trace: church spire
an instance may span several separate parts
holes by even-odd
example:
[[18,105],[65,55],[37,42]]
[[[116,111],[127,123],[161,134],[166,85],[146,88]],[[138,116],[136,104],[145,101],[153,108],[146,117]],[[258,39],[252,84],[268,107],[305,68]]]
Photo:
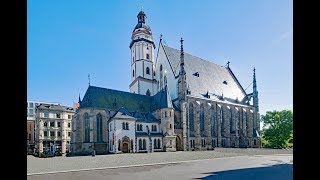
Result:
[[184,41],[181,37],[180,43],[181,43],[180,58],[180,73],[183,74],[185,73],[184,68],[184,56],[183,45],[183,41]]
[[256,70],[254,67],[253,72],[253,106],[256,107],[257,111],[259,111],[258,95],[257,86],[256,80],[256,76],[255,72]]

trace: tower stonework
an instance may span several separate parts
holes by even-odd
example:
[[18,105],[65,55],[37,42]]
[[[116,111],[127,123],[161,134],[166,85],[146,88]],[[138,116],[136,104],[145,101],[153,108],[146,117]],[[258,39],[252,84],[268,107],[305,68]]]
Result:
[[131,82],[129,86],[131,93],[135,93],[139,94],[152,96],[157,93],[157,82],[154,77],[155,76],[154,69],[155,69],[154,64],[154,53],[155,45],[153,39],[152,33],[150,27],[146,23],[146,16],[144,12],[140,11],[137,17],[138,18],[138,22],[134,29],[132,33],[130,46],[129,47],[131,51]]

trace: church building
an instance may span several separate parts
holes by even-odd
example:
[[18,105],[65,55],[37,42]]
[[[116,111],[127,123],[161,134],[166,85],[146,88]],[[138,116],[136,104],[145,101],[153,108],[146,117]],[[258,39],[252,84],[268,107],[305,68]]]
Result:
[[141,10],[137,16],[138,22],[132,33],[131,42],[129,46],[131,54],[131,75],[130,92],[115,90],[101,87],[89,86],[82,100],[78,97],[80,106],[76,111],[73,120],[71,143],[71,154],[91,154],[94,150],[96,154],[119,153],[126,153],[171,151],[211,150],[215,147],[261,147],[259,105],[255,69],[253,71],[253,93],[246,93],[229,66],[222,66],[184,52],[183,47],[183,39],[180,40],[180,50],[164,45],[161,37],[160,39],[155,60],[154,50],[156,48],[151,30],[146,21],[146,14]]

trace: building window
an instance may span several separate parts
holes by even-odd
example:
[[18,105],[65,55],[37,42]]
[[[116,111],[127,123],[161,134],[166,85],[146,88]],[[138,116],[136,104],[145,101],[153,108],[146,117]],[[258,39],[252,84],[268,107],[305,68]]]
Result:
[[131,152],[133,152],[133,140],[131,138],[131,144],[130,142],[131,148]]
[[44,137],[47,137],[48,135],[47,131],[44,131]]
[[50,123],[50,127],[54,127],[54,123],[55,124],[52,120]]
[[155,138],[153,142],[154,146],[154,149],[157,149],[157,142]]
[[[96,118],[97,118],[97,123],[96,121],[97,125],[97,142],[102,142],[102,115],[99,113]],[[69,125],[71,123],[68,123],[68,127]]]
[[165,110],[165,117],[167,117],[167,112]]
[[189,125],[190,131],[194,131],[194,116],[193,105],[191,102],[189,105]]
[[[28,112],[29,115],[31,115],[35,114],[34,113],[33,109],[29,109]],[[31,116],[31,117],[32,117],[33,116]]]
[[90,142],[90,118],[88,114],[89,113],[85,113],[84,118],[85,116],[84,120],[85,118],[85,142]]
[[56,116],[56,118],[61,118],[61,115],[57,113]]
[[150,59],[148,52],[146,55],[146,59],[150,60],[148,59]]
[[201,139],[201,145],[202,147],[206,147],[205,139]]
[[232,121],[233,117],[232,119],[233,113],[232,115],[232,111],[231,107],[229,113],[230,127],[230,133],[234,133],[235,131],[233,124],[233,119]]
[[134,69],[132,75],[134,78]]
[[57,122],[57,127],[61,127],[61,122]]
[[221,106],[220,111],[220,122],[221,132],[224,132],[224,116],[223,109]]
[[240,127],[241,123],[241,118],[240,109],[238,112],[238,132],[239,132],[241,128],[240,129],[241,125]]
[[149,88],[146,93],[147,96],[150,96],[151,94]]
[[68,128],[72,127],[71,126],[71,123],[68,123]]
[[150,74],[150,70],[148,66],[146,69],[146,74]]
[[121,145],[121,140],[119,138],[118,143],[118,151],[122,150],[121,149],[120,147]]
[[68,137],[72,136],[71,135],[71,132],[68,132]]
[[171,117],[171,112],[170,110],[169,117]]
[[44,122],[44,127],[47,127],[47,122]]
[[134,57],[132,59],[134,64]]
[[29,103],[29,107],[31,108],[35,107],[33,106],[34,104],[33,103]]
[[146,150],[146,141],[147,140],[143,139],[143,150]]
[[122,122],[122,129],[125,130],[126,129],[125,124],[125,122]]
[[210,112],[211,120],[210,118],[211,122],[211,136],[214,137],[215,135],[215,112],[213,108],[210,108]]
[[49,112],[44,112],[44,117],[47,118],[49,117]]
[[55,132],[54,131],[50,131],[50,136],[53,137],[55,136]]
[[158,148],[162,148],[160,146],[160,139],[156,140],[158,141]]
[[142,124],[138,124],[137,127],[137,131],[143,131],[143,127]]
[[170,130],[172,127],[171,122],[169,125]]
[[61,136],[61,132],[58,131],[57,134],[58,138],[59,137]]
[[143,140],[139,139],[139,150],[142,150],[142,141]]
[[71,119],[71,115],[68,115],[68,119]]
[[167,84],[167,79],[165,75],[164,77],[164,86],[168,85]]
[[155,70],[153,73],[153,76],[156,76]]
[[157,131],[157,126],[156,125],[152,125],[152,131],[155,131],[153,132]]
[[170,140],[170,146],[172,146],[172,140]]
[[160,66],[160,73],[162,70],[162,63]]
[[205,128],[204,121],[204,108],[202,104],[200,107],[200,129],[201,133],[204,133]]

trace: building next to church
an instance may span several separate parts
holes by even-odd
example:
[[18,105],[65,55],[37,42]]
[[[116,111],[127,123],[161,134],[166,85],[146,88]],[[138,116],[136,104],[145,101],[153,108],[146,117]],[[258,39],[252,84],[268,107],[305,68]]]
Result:
[[31,100],[27,100],[27,150],[28,154],[32,154],[35,147],[35,112],[36,106],[37,106],[41,104],[47,104],[45,105],[53,104],[57,105],[60,103],[52,102],[37,101]]
[[36,107],[35,135],[35,139],[36,147],[39,151],[39,153],[43,153],[44,151],[48,152],[53,153],[59,149],[63,157],[70,149],[71,133],[72,121],[71,121],[75,112],[75,109],[71,107],[63,106],[59,104],[40,104]]
[[259,136],[260,126],[260,119],[258,102],[258,95],[255,68],[253,75],[253,92],[247,94],[232,71],[228,61],[227,66],[222,66],[184,52],[183,47],[183,39],[180,40],[180,50],[164,45],[161,37],[158,46],[155,60],[154,56],[155,45],[151,29],[146,22],[146,14],[141,10],[137,16],[138,22],[132,33],[131,42],[129,46],[131,54],[131,82],[129,86],[130,92],[115,90],[107,88],[92,86],[90,84],[82,100],[79,96],[79,107],[76,111],[73,122],[71,149],[73,154],[90,154],[95,150],[96,154],[138,152],[208,150],[218,147],[261,147],[261,141]]

